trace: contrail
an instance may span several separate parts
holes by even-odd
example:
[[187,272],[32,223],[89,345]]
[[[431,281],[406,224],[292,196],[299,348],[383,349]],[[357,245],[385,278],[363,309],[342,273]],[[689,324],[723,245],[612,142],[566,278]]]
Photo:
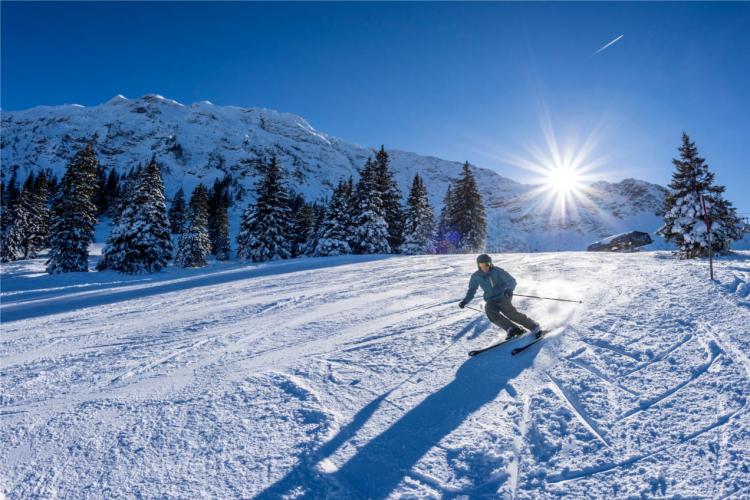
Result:
[[609,47],[624,37],[624,34],[619,36],[596,51],[593,55],[595,55]]

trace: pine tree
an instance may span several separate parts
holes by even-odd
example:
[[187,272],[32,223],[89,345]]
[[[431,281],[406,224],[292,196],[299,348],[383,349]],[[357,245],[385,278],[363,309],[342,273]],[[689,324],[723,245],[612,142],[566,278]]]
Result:
[[8,203],[9,196],[6,189],[7,185],[3,178],[0,177],[0,262],[9,262],[17,259],[17,245],[13,243],[8,232],[12,224],[12,217],[11,208]]
[[427,191],[418,173],[414,178],[408,201],[404,224],[404,239],[401,248],[402,253],[414,255],[435,253],[435,249],[433,240],[434,236],[435,223],[434,212],[429,202]]
[[182,267],[201,267],[207,264],[206,258],[211,253],[211,243],[208,234],[208,192],[204,184],[198,184],[191,195],[189,203],[189,219],[186,226],[181,235],[176,259],[176,263]]
[[181,234],[185,225],[186,219],[186,208],[185,204],[184,191],[182,187],[175,193],[175,194],[168,213],[168,217],[170,222],[170,229],[172,234]]
[[387,239],[389,235],[382,202],[376,183],[375,165],[369,157],[360,174],[360,178],[355,191],[353,205],[353,218],[352,245],[354,252],[362,254],[369,254],[390,253],[391,249]]
[[51,171],[48,171],[47,175],[48,193],[49,191],[48,200],[48,206],[54,200],[59,191],[60,187],[60,183],[55,175],[52,174]]
[[319,203],[312,203],[310,206],[313,221],[309,236],[304,248],[304,255],[314,255],[317,244],[321,236],[323,224],[325,218],[326,212],[325,206]]
[[374,163],[375,179],[376,188],[380,195],[383,211],[385,221],[388,226],[388,242],[392,251],[397,252],[403,237],[404,215],[402,205],[402,194],[397,184],[389,167],[390,162],[388,153],[385,150],[383,145],[376,154]]
[[485,211],[482,199],[475,179],[468,162],[465,162],[461,175],[454,185],[453,198],[454,222],[456,231],[460,234],[457,251],[461,253],[474,253],[482,251],[485,247],[487,234]]
[[456,253],[457,248],[460,239],[460,235],[456,229],[456,220],[455,199],[453,192],[452,186],[449,184],[444,197],[435,236],[435,248],[437,253],[444,254]]
[[22,233],[14,223],[8,223],[0,236],[0,262],[11,262],[22,258]]
[[42,172],[36,177],[32,191],[32,215],[28,237],[28,243],[30,256],[35,256],[41,250],[47,246],[50,228],[50,209],[49,205],[50,199],[49,178],[47,173]]
[[318,239],[314,251],[314,255],[319,256],[325,256],[342,255],[352,253],[348,241],[347,229],[350,225],[348,207],[348,191],[346,183],[340,182],[334,191],[321,225]]
[[0,174],[0,235],[10,220],[7,213],[8,208],[7,203],[7,193],[6,195],[4,176]]
[[663,226],[658,231],[667,241],[674,242],[678,247],[679,253],[686,258],[691,258],[708,255],[708,238],[703,206],[704,201],[707,210],[711,228],[711,246],[714,252],[728,252],[731,242],[742,238],[740,222],[735,209],[728,201],[724,200],[722,194],[726,189],[722,186],[714,185],[714,174],[710,172],[704,158],[700,157],[696,147],[687,134],[683,132],[679,159],[672,159],[676,170],[673,174],[669,192],[665,199]]
[[33,214],[34,206],[33,194],[34,176],[32,172],[26,179],[20,192],[15,201],[12,211],[12,226],[6,234],[5,245],[8,247],[4,253],[7,260],[27,259],[30,253],[29,237],[32,232]]
[[117,224],[123,211],[130,205],[135,195],[143,166],[138,165],[120,178],[120,182],[118,184],[118,190],[116,198],[114,202],[113,217],[113,222]]
[[240,258],[260,262],[277,259],[286,259],[291,257],[290,223],[289,198],[281,177],[282,173],[275,157],[273,157],[269,164],[265,166],[263,175],[256,185],[256,202],[245,209],[242,217],[238,239],[238,254]]
[[107,216],[114,216],[115,206],[117,201],[119,178],[117,171],[113,167],[110,171],[108,175],[105,188],[106,196],[106,205],[105,212]]
[[15,207],[19,194],[16,169],[14,169],[11,177],[7,182],[3,182],[0,191],[0,206],[2,211],[0,214],[0,260],[3,262],[9,262],[20,258],[20,233],[13,226]]
[[46,172],[42,171],[37,175],[30,174],[27,178],[21,191],[16,197],[14,207],[7,207],[5,201],[9,197],[7,192],[1,188],[3,198],[2,229],[0,233],[3,248],[0,252],[0,260],[6,262],[23,258],[34,258],[40,250],[46,246],[49,227],[49,196],[47,176]]
[[292,238],[292,257],[296,257],[306,255],[315,229],[315,213],[313,204],[307,203],[302,195],[297,195],[292,198],[291,208],[290,206],[293,219]]
[[88,271],[88,247],[93,239],[97,210],[93,200],[97,185],[96,171],[98,164],[92,142],[83,149],[78,151],[68,166],[62,179],[51,210],[50,247],[50,256],[47,262],[47,272],[51,274],[70,272]]
[[23,233],[21,229],[21,223],[17,222],[19,218],[17,214],[19,204],[17,201],[13,207],[4,206],[2,215],[3,221],[3,228],[0,234],[0,262],[11,262],[20,259],[23,254],[22,243],[23,245]]
[[6,187],[5,196],[5,202],[11,211],[12,210],[19,196],[21,191],[19,187],[17,176],[17,171],[14,167],[11,177],[8,182]]
[[211,242],[212,252],[218,261],[226,261],[230,259],[231,255],[231,251],[229,239],[229,222],[227,208],[221,208],[216,215],[215,221],[214,238],[213,242]]
[[129,180],[133,197],[129,204],[123,209],[118,225],[113,230],[103,251],[102,258],[97,267],[99,270],[110,269],[123,273],[135,274],[156,272],[166,267],[172,255],[172,248],[164,194],[164,188],[158,163],[153,158],[145,169],[138,169],[136,177]]
[[216,256],[217,260],[223,261],[230,259],[230,253],[228,221],[228,210],[231,204],[231,199],[229,191],[229,187],[231,181],[230,177],[225,177],[221,180],[216,180],[209,192],[208,203],[208,233],[211,244],[211,253]]
[[97,168],[97,189],[94,198],[94,202],[97,207],[97,215],[101,216],[106,214],[109,206],[109,200],[107,196],[107,177],[105,169],[101,164]]
[[35,180],[33,173],[27,177],[20,195],[17,201],[14,213],[14,232],[17,232],[16,237],[20,246],[19,250],[20,258],[26,259],[35,257],[37,252],[40,247],[40,239],[43,235],[38,234],[41,230],[38,225],[39,223],[39,217],[36,212],[37,206],[34,190]]

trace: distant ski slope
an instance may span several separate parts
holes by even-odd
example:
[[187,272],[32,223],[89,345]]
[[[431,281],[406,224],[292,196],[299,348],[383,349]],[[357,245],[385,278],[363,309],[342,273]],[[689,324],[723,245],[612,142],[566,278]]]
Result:
[[339,498],[434,496],[549,498],[567,494],[572,498],[673,497],[743,498],[750,495],[750,378],[750,252],[716,262],[717,284],[708,284],[706,261],[676,261],[667,254],[525,253],[497,255],[495,260],[519,280],[517,292],[585,300],[582,305],[518,298],[515,305],[557,332],[519,356],[511,357],[509,345],[470,359],[466,352],[496,340],[501,333],[477,312],[456,308],[474,268],[473,256],[349,257],[293,260],[259,265],[230,264],[144,276],[124,276],[109,272],[46,276],[41,259],[3,265],[1,305],[0,482],[7,498],[144,496],[277,498],[281,495]]

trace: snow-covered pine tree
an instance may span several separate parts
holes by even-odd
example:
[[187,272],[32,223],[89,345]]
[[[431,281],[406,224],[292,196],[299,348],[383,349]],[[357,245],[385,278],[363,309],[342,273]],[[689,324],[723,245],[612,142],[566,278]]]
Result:
[[23,254],[23,217],[18,215],[20,202],[16,200],[15,206],[3,208],[3,212],[2,217],[5,219],[0,237],[0,262],[11,262],[22,258]]
[[113,216],[118,193],[119,175],[113,166],[108,175],[105,188],[106,196],[106,206],[105,213],[109,216]]
[[291,216],[289,208],[289,196],[282,180],[282,173],[275,157],[274,156],[264,170],[263,176],[256,185],[256,202],[246,208],[241,219],[240,230],[237,240],[239,257],[257,262],[279,259],[286,259],[291,257],[291,240],[290,236],[291,222]]
[[312,212],[312,217],[313,221],[308,238],[303,251],[304,255],[314,255],[317,244],[321,234],[326,211],[325,207],[322,203],[314,202],[309,205]]
[[21,232],[13,222],[7,224],[1,235],[0,236],[0,262],[11,262],[20,259],[22,256],[22,236]]
[[186,218],[186,206],[185,202],[184,191],[181,186],[175,194],[168,213],[168,217],[170,222],[170,230],[172,234],[181,234],[185,226]]
[[6,262],[15,260],[15,255],[12,251],[8,256],[5,251],[10,250],[6,246],[6,228],[10,227],[12,219],[7,202],[6,183],[3,175],[0,172],[0,262]]
[[118,192],[114,203],[113,218],[114,223],[119,223],[119,219],[125,208],[131,204],[137,190],[141,172],[142,166],[140,165],[132,169],[120,178],[120,182],[118,184]]
[[293,221],[293,228],[291,232],[292,242],[292,257],[296,257],[307,254],[308,247],[313,236],[313,232],[315,229],[315,213],[312,203],[307,203],[301,193],[292,197],[291,210]]
[[33,171],[27,178],[19,194],[16,198],[10,214],[10,218],[12,222],[7,228],[3,235],[3,250],[0,257],[3,262],[7,262],[20,259],[26,259],[35,254],[31,245],[31,238],[33,234],[34,212],[33,186],[35,181]]
[[51,173],[43,171],[36,177],[33,189],[34,197],[33,195],[34,215],[32,224],[33,230],[30,243],[34,255],[47,246],[50,228],[50,201],[51,197],[50,186]]
[[350,226],[348,206],[349,202],[348,197],[348,190],[346,182],[339,182],[333,193],[322,222],[317,243],[314,251],[314,255],[319,256],[326,256],[343,255],[351,253],[351,248],[349,247],[347,229]]
[[11,178],[8,182],[2,182],[0,189],[0,262],[9,262],[17,260],[21,257],[21,243],[22,235],[14,223],[16,206],[19,195],[17,181],[16,170],[14,169]]
[[218,261],[226,261],[230,259],[231,253],[229,238],[229,228],[228,209],[225,207],[219,207],[215,215],[213,226],[208,226],[214,228],[212,232],[214,238],[211,244],[213,256],[214,255]]
[[708,255],[708,237],[701,197],[704,198],[711,225],[711,247],[714,252],[728,252],[731,242],[742,238],[740,220],[730,202],[724,200],[722,194],[726,189],[722,186],[714,185],[714,173],[710,172],[704,158],[700,157],[697,148],[687,134],[683,132],[679,159],[672,159],[676,170],[673,174],[669,192],[665,199],[664,214],[664,224],[657,232],[667,240],[676,244],[680,255],[686,258],[691,258]]
[[485,211],[483,201],[469,163],[465,161],[460,178],[454,183],[453,196],[454,221],[455,227],[460,236],[457,247],[458,253],[475,253],[484,250],[486,243],[487,232]]
[[230,178],[226,177],[221,180],[216,180],[209,191],[208,198],[208,233],[211,246],[211,253],[220,261],[224,261],[230,259],[229,228],[228,210],[231,203],[231,198],[229,192]]
[[[46,190],[42,183],[38,184],[37,180],[46,178],[42,172],[36,179],[32,172],[27,179],[16,205],[14,215],[14,232],[19,233],[15,236],[20,240],[20,259],[34,258],[45,245],[48,228],[49,210],[47,206]],[[37,187],[43,191],[37,194]]]
[[0,184],[0,234],[4,234],[7,227],[9,227],[12,222],[13,209],[17,198],[19,194],[17,182],[16,170],[14,169],[11,178],[6,182],[3,175]]
[[175,262],[182,267],[201,267],[207,264],[206,257],[211,253],[211,245],[208,233],[208,191],[202,183],[197,185],[190,197],[187,223],[180,237],[179,246]]
[[435,253],[434,238],[435,222],[434,211],[429,202],[427,191],[420,176],[416,174],[413,181],[407,205],[404,225],[403,242],[401,246],[401,252],[410,255]]
[[49,274],[68,272],[88,272],[88,247],[93,239],[97,208],[93,201],[97,185],[96,173],[98,164],[92,142],[83,148],[79,150],[69,164],[59,186],[52,206],[49,241],[50,251],[46,269]]
[[94,197],[94,202],[97,207],[97,216],[105,215],[107,211],[109,203],[107,196],[107,177],[105,168],[101,165],[98,165],[96,174],[97,178],[97,188]]
[[355,253],[364,254],[373,254],[390,253],[391,249],[387,239],[389,235],[383,207],[376,181],[375,163],[369,158],[360,173],[360,177],[354,195],[352,218],[353,223],[350,246]]
[[460,239],[460,235],[456,229],[456,220],[455,199],[452,186],[449,184],[444,197],[442,206],[435,235],[435,247],[436,253],[443,254],[447,254],[456,253],[458,244]]
[[17,200],[20,195],[20,188],[18,182],[17,175],[17,171],[14,167],[11,177],[8,181],[5,186],[4,197],[4,206],[8,208],[8,210],[12,212],[13,207],[14,207]]
[[118,224],[113,230],[102,253],[102,258],[97,267],[99,270],[110,269],[123,273],[136,274],[157,272],[166,267],[172,255],[172,247],[163,186],[159,164],[152,158],[146,168],[137,170],[137,176],[129,180],[133,197],[128,205],[123,209]]
[[4,176],[0,174],[0,235],[9,221],[7,211],[7,197],[5,187],[5,183]]
[[374,162],[375,178],[376,187],[379,192],[382,203],[384,218],[388,226],[388,240],[390,247],[393,252],[397,252],[403,238],[404,215],[404,211],[402,207],[402,194],[396,182],[390,169],[390,161],[388,153],[385,150],[382,144],[380,150],[376,153]]

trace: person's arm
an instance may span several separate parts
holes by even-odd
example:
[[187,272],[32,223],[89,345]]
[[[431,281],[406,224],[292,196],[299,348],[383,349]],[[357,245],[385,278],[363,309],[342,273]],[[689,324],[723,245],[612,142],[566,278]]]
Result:
[[463,300],[459,303],[459,307],[463,308],[467,304],[472,300],[475,294],[478,287],[478,283],[473,274],[470,279],[468,290]]
[[504,284],[505,288],[503,292],[506,296],[507,294],[511,298],[517,284],[516,280],[506,271],[502,268],[496,267],[496,269],[500,278]]

